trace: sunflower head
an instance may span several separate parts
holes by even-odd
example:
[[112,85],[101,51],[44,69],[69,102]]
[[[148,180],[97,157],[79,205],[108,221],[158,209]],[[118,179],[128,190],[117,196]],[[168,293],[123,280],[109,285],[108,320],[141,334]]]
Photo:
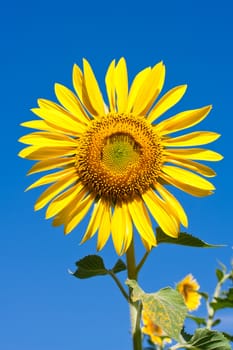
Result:
[[189,311],[193,311],[197,309],[199,307],[200,303],[201,296],[198,292],[198,291],[200,287],[196,280],[192,275],[193,274],[189,274],[182,280],[178,283],[176,288],[183,297],[186,305]]
[[97,249],[102,249],[111,235],[117,254],[123,254],[127,250],[132,240],[134,226],[137,230],[147,250],[156,245],[156,239],[152,226],[152,217],[167,235],[177,238],[181,225],[188,226],[188,219],[182,206],[166,187],[173,186],[192,195],[200,197],[210,195],[214,190],[213,184],[204,178],[216,175],[213,170],[198,161],[216,161],[222,158],[218,153],[195,146],[207,144],[217,139],[219,134],[207,131],[191,132],[180,136],[172,135],[197,124],[205,118],[211,110],[211,106],[188,110],[171,116],[167,119],[159,122],[159,117],[179,102],[186,90],[187,85],[181,85],[173,88],[159,98],[165,79],[165,65],[161,62],[152,67],[147,67],[137,74],[129,87],[127,70],[125,58],[121,58],[118,63],[112,61],[107,70],[105,80],[108,101],[105,103],[93,71],[87,60],[83,60],[83,70],[74,64],[73,73],[73,91],[60,84],[55,84],[55,92],[58,103],[43,99],[38,99],[38,107],[31,110],[39,118],[21,124],[25,127],[37,130],[20,138],[20,141],[28,146],[19,153],[21,157],[37,161],[30,170],[29,174],[49,171],[27,189],[45,185],[49,186],[36,201],[35,211],[47,206],[46,218],[53,218],[53,226],[64,225],[65,234],[70,233],[88,214],[89,222],[81,242],[86,241],[97,232]]

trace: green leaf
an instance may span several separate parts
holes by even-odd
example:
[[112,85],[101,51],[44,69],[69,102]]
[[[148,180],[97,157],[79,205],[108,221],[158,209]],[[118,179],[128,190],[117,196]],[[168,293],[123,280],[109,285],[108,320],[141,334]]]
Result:
[[222,332],[223,334],[229,341],[233,342],[233,335],[231,335],[225,332]]
[[159,226],[156,230],[156,236],[158,244],[165,243],[167,243],[181,245],[193,247],[209,248],[216,247],[221,247],[224,245],[217,245],[209,244],[196,237],[192,236],[192,235],[187,233],[181,232],[177,238],[173,238],[165,234]]
[[214,327],[220,324],[221,323],[221,319],[216,319],[214,322],[213,320],[212,327]]
[[113,274],[114,272],[115,274],[123,271],[126,270],[126,266],[124,262],[120,259],[119,259],[114,266],[112,270]]
[[190,341],[190,340],[192,337],[192,335],[186,332],[184,327],[181,332],[182,337],[183,337],[186,342]]
[[[199,328],[201,329],[197,329],[194,335],[188,343],[190,345],[196,350],[231,350],[231,347],[229,342],[224,336],[222,333],[215,331],[211,331],[207,329],[203,328]],[[189,348],[191,347],[187,347],[185,348]]]
[[215,311],[220,309],[227,308],[233,308],[233,288],[230,288],[230,289],[222,295],[226,296],[223,298],[219,297],[215,298],[215,301],[210,304]]
[[96,255],[89,255],[76,262],[77,270],[73,273],[72,274],[76,277],[80,279],[91,278],[89,277],[100,276],[109,275],[110,271],[114,273],[115,274],[120,272],[126,270],[126,266],[124,262],[120,259],[119,259],[111,270],[107,270],[105,266],[103,260],[100,256]]
[[99,275],[107,275],[108,271],[105,267],[102,258],[96,255],[89,255],[76,262],[77,270],[72,274],[76,277],[82,279],[93,277]]
[[221,270],[222,270],[225,275],[227,271],[227,267],[220,261],[218,261],[219,266],[220,264]]
[[224,276],[224,274],[222,270],[218,269],[216,269],[216,276],[219,282],[220,281],[221,281]]
[[132,300],[134,301],[141,300],[144,294],[146,294],[139,286],[137,282],[137,281],[129,279],[127,279],[125,283],[131,288],[132,288],[133,291],[132,296]]
[[187,319],[188,318],[194,321],[199,326],[204,325],[204,326],[206,325],[206,321],[205,318],[198,317],[191,315],[187,315]]
[[141,301],[144,310],[153,323],[161,327],[168,337],[170,337],[176,340],[179,340],[179,336],[183,326],[187,311],[183,298],[180,293],[173,289],[169,287],[162,289],[155,293],[145,293],[139,286],[136,281],[132,280],[127,280],[126,284],[132,288],[132,301]]
[[149,346],[145,348],[142,349],[144,350],[156,350],[157,348],[157,346],[151,341],[150,336],[147,335],[146,338]]
[[209,297],[208,293],[204,292],[202,292],[198,291],[198,294],[202,296],[206,301],[210,298]]

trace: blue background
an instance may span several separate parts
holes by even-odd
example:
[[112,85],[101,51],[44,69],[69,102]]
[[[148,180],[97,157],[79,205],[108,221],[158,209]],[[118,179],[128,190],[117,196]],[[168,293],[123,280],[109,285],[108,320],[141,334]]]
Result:
[[[233,7],[231,0],[213,1],[122,1],[114,2],[48,1],[42,0],[38,2],[13,0],[1,5],[0,31],[1,41],[0,69],[1,89],[1,189],[0,300],[0,348],[6,350],[57,350],[98,349],[125,350],[131,348],[128,306],[109,277],[86,280],[78,280],[68,274],[68,269],[75,270],[74,262],[88,254],[95,254],[95,238],[80,247],[79,242],[84,229],[83,224],[70,235],[64,238],[62,228],[53,229],[50,222],[44,220],[44,211],[34,213],[33,206],[42,189],[37,189],[24,193],[24,189],[37,177],[25,177],[32,163],[17,157],[18,152],[22,147],[16,140],[27,131],[19,126],[21,122],[33,119],[30,108],[35,107],[37,98],[41,97],[54,100],[53,84],[58,81],[71,88],[71,71],[74,63],[81,64],[83,56],[87,58],[92,64],[103,90],[104,75],[108,65],[113,58],[126,57],[130,79],[140,70],[161,60],[165,62],[167,69],[167,78],[164,91],[176,85],[187,83],[190,88],[176,109],[180,111],[200,107],[207,104],[213,104],[214,108],[209,117],[198,128],[220,132],[223,137],[210,147],[224,154],[225,160],[212,165],[219,175],[213,181],[217,188],[216,194],[207,198],[198,199],[174,190],[188,212],[190,224],[188,231],[210,243],[225,243],[227,247],[214,249],[198,249],[164,245],[154,249],[142,271],[140,282],[146,291],[151,292],[167,285],[172,286],[191,271],[201,285],[201,291],[212,292],[215,284],[214,270],[219,260],[229,266],[232,255],[232,117],[232,86],[233,76],[232,23]],[[110,241],[100,255],[104,258],[108,267],[112,267],[117,258]],[[233,319],[231,313],[225,313],[222,328],[232,332]],[[138,258],[143,252],[141,246],[137,240]],[[122,272],[122,282],[126,278]],[[206,313],[203,305],[201,312]]]

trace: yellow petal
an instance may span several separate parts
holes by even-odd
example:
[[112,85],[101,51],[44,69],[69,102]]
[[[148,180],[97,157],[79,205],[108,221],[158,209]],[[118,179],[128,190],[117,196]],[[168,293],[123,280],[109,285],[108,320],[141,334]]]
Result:
[[50,186],[49,188],[42,193],[42,195],[38,198],[34,207],[35,211],[36,211],[42,208],[51,200],[58,194],[71,185],[76,181],[76,178],[69,175]]
[[55,132],[61,134],[69,134],[73,136],[77,137],[77,135],[81,135],[79,134],[81,133],[73,130],[66,131],[68,130],[60,127],[62,126],[58,126],[54,124],[52,124],[43,120],[34,120],[26,122],[19,124],[22,126],[26,127],[40,130],[44,131],[48,131]]
[[31,145],[42,147],[50,146],[53,147],[62,147],[71,146],[76,147],[77,145],[77,141],[65,135],[55,133],[45,132],[35,132],[24,136],[19,139],[20,142]]
[[31,111],[46,121],[50,125],[56,129],[59,129],[67,133],[71,132],[72,136],[73,134],[77,136],[81,133],[86,130],[86,128],[84,124],[80,123],[77,119],[77,117],[74,121],[74,117],[67,112],[65,111],[60,111],[53,109],[48,110],[50,109],[33,108]]
[[148,121],[152,123],[153,122],[164,113],[180,101],[184,94],[187,88],[187,85],[182,85],[174,88],[170,90],[157,102],[155,106],[150,113],[148,117]]
[[203,131],[196,131],[198,132],[193,132],[188,134],[172,138],[168,138],[163,141],[163,144],[166,146],[178,147],[181,146],[195,146],[207,144],[212,142],[218,139],[221,135],[217,133],[213,132]]
[[102,249],[106,243],[110,235],[111,227],[111,213],[109,204],[107,202],[103,201],[101,204],[102,208],[102,218],[100,222],[98,233],[97,244],[97,249],[98,251]]
[[151,243],[145,240],[140,236],[140,238],[142,242],[142,243],[144,246],[147,252],[148,252],[154,247],[150,244]]
[[181,182],[185,184],[193,186],[203,190],[210,191],[214,190],[215,188],[212,183],[211,183],[205,179],[187,170],[173,166],[169,166],[167,165],[162,167],[162,169],[164,173],[168,175],[172,178]]
[[128,76],[127,71],[126,62],[124,58],[121,58],[118,63],[115,69],[115,73],[114,78],[116,92],[117,102],[118,112],[120,113],[125,112],[127,106],[128,96]]
[[133,108],[133,113],[140,115],[147,113],[158,96],[162,89],[164,83],[165,77],[165,67],[162,61],[154,66],[144,81],[137,95]]
[[126,224],[125,219],[124,212],[121,205],[120,204],[116,204],[114,210],[111,222],[111,225],[112,237],[115,249],[118,255],[121,255],[124,242],[125,242],[125,236]]
[[83,103],[83,74],[80,68],[75,64],[74,63],[73,70],[72,79],[74,88],[76,93],[78,96],[81,102]]
[[165,174],[162,174],[161,176],[162,180],[166,182],[168,184],[170,184],[187,193],[197,197],[204,197],[212,194],[213,192],[214,191],[200,189],[199,187],[194,186],[191,184],[186,184]]
[[157,182],[155,185],[156,190],[157,190],[163,199],[166,203],[172,210],[173,212],[177,217],[183,226],[187,227],[188,225],[188,219],[186,214],[183,208],[177,199],[163,186]]
[[74,65],[73,70],[73,85],[76,92],[80,100],[85,107],[88,112],[93,116],[97,114],[94,108],[93,108],[88,96],[88,94],[85,83],[82,71],[81,70],[77,65]]
[[64,86],[60,84],[55,84],[55,92],[58,99],[61,104],[73,115],[77,117],[77,119],[85,124],[88,124],[89,120],[89,118],[85,112],[80,102],[77,98],[69,89]]
[[161,200],[151,188],[150,190],[149,190],[143,194],[143,198],[149,210],[163,231],[168,235],[173,237],[177,237],[179,232],[179,228],[176,222],[173,218],[172,215],[174,213],[167,212],[164,205]]
[[56,110],[62,112],[66,111],[63,109],[65,108],[63,108],[58,104],[52,101],[45,99],[41,99],[41,98],[37,100],[38,104],[38,105],[41,109]]
[[69,205],[72,200],[75,199],[77,204],[81,200],[86,192],[86,191],[81,183],[76,184],[78,185],[73,186],[69,189],[54,199],[49,205],[46,212],[46,219],[50,218],[54,216],[59,212]]
[[161,135],[164,135],[188,128],[197,124],[205,118],[211,110],[212,106],[205,106],[207,107],[200,108],[198,109],[185,111],[165,120],[154,126],[155,130],[160,132]]
[[104,108],[105,114],[106,116],[109,112],[109,108],[105,103],[104,101]]
[[[89,119],[87,116],[84,118],[81,114],[85,113],[84,108],[83,108],[81,103],[74,94],[74,97],[78,102],[82,110],[79,115],[80,117],[81,118],[77,118],[77,116],[71,113],[67,110],[62,107],[58,104],[52,101],[45,99],[38,99],[38,105],[41,109],[49,111],[57,111],[71,119],[79,123],[83,126],[84,130],[88,123]],[[71,93],[71,91],[67,89],[70,93]],[[64,89],[66,89],[65,86]],[[56,127],[56,125],[53,126]],[[60,94],[61,96],[61,91]],[[87,117],[88,119],[85,118]]]
[[96,79],[91,67],[88,61],[84,59],[83,61],[84,77],[85,84],[90,102],[97,115],[105,115],[104,105],[103,98]]
[[94,205],[93,211],[87,228],[85,233],[82,239],[81,244],[85,242],[93,236],[99,228],[100,222],[102,220],[103,210],[104,206],[102,205],[102,201],[100,198]]
[[124,254],[127,250],[128,249],[130,244],[132,240],[133,234],[133,229],[132,220],[129,212],[128,207],[126,203],[122,203],[122,210],[124,214],[125,226],[125,235],[124,239],[125,239],[122,251],[122,254]]
[[88,194],[85,199],[84,199],[76,205],[75,210],[73,211],[65,224],[65,228],[64,233],[67,234],[71,232],[83,219],[85,215],[86,215],[90,208],[93,203],[94,199],[94,195],[92,194]]
[[179,293],[184,297],[184,301],[189,311],[192,311],[197,309],[200,304],[201,295],[196,291],[198,291],[200,287],[196,280],[193,278],[192,274],[189,274],[181,281],[177,284],[176,288]]
[[26,190],[27,191],[33,188],[34,188],[51,183],[56,182],[67,176],[73,177],[76,173],[76,172],[72,167],[71,169],[67,169],[63,170],[53,173],[46,175],[42,177],[29,186]]
[[151,71],[151,67],[148,67],[138,73],[135,77],[132,84],[131,85],[128,98],[128,103],[127,107],[126,112],[130,113],[133,107],[135,100],[140,89],[145,80],[148,76]]
[[155,246],[156,244],[156,239],[153,231],[151,222],[149,216],[141,198],[137,197],[133,201],[128,203],[128,208],[134,224],[139,233],[142,237],[144,240],[148,241],[151,246]]
[[174,164],[188,169],[196,172],[204,176],[208,177],[212,177],[216,176],[216,173],[209,167],[205,165],[187,159],[183,159],[175,158],[173,155],[172,157],[167,159],[167,162],[173,163]]
[[[75,197],[71,202],[58,213],[54,218],[52,225],[56,227],[64,224],[68,223],[69,219],[76,208],[79,203],[79,201],[78,203]],[[83,196],[81,199],[82,200],[85,198],[86,192],[84,193],[82,190]]]
[[106,74],[105,79],[106,88],[109,104],[110,111],[112,112],[116,111],[115,85],[114,75],[115,71],[115,60],[113,60],[109,66]]
[[55,168],[62,168],[68,165],[71,166],[72,166],[72,162],[74,164],[76,160],[72,157],[70,158],[66,158],[50,159],[41,161],[33,165],[29,171],[28,171],[27,175],[33,174],[39,172],[45,171],[47,170],[51,170]]
[[54,147],[46,147],[30,146],[25,148],[18,153],[19,157],[26,158],[32,160],[43,160],[51,158],[56,158],[65,156],[70,155],[74,155],[75,153],[75,148],[73,147],[64,147],[60,148]]
[[52,132],[56,131],[57,132],[54,128],[48,125],[45,121],[41,120],[31,120],[33,121],[29,121],[21,123],[20,125],[24,127],[35,129],[46,131],[54,131]]
[[173,156],[177,158],[191,159],[196,160],[215,161],[219,161],[223,159],[223,156],[220,154],[216,152],[210,150],[194,148],[190,148],[188,149],[170,149],[165,151],[165,154],[169,156],[169,158],[172,158]]

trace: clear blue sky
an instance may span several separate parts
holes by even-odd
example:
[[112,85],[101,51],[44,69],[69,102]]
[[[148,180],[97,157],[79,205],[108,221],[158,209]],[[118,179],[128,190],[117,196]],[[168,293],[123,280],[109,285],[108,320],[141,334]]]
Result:
[[[34,213],[33,206],[42,189],[34,190],[24,193],[24,189],[37,177],[26,177],[26,173],[32,164],[16,156],[21,147],[16,140],[26,132],[18,124],[34,118],[29,108],[35,107],[37,98],[41,97],[54,100],[53,83],[58,82],[71,87],[71,73],[74,62],[80,64],[84,56],[91,62],[102,87],[107,66],[113,58],[118,59],[122,56],[126,57],[131,78],[140,70],[161,60],[165,62],[167,69],[166,90],[176,85],[187,83],[189,87],[184,99],[179,104],[179,110],[195,108],[212,103],[214,107],[209,117],[200,125],[200,129],[220,132],[223,136],[211,148],[224,154],[225,160],[212,165],[219,175],[213,180],[217,189],[215,194],[207,198],[199,199],[177,192],[189,216],[189,232],[211,243],[224,243],[228,247],[204,250],[163,245],[153,251],[142,271],[140,282],[144,289],[151,292],[167,285],[173,285],[191,271],[199,282],[203,291],[211,292],[215,282],[214,270],[219,260],[228,265],[232,256],[232,197],[232,139],[233,119],[232,110],[233,52],[232,45],[233,23],[233,6],[231,0],[213,1],[149,1],[87,2],[75,0],[34,2],[14,0],[1,5],[0,23],[1,51],[0,57],[1,101],[1,209],[0,264],[0,348],[6,350],[60,350],[95,349],[126,350],[130,349],[128,308],[112,281],[108,277],[85,280],[78,280],[68,274],[67,269],[75,270],[74,262],[88,254],[95,254],[95,238],[84,245],[78,245],[85,226],[81,226],[66,238],[61,228],[54,229],[44,218],[44,211]],[[110,268],[117,258],[110,242],[101,254]],[[229,314],[225,321],[225,330],[230,330]],[[139,255],[143,252],[138,246]]]

